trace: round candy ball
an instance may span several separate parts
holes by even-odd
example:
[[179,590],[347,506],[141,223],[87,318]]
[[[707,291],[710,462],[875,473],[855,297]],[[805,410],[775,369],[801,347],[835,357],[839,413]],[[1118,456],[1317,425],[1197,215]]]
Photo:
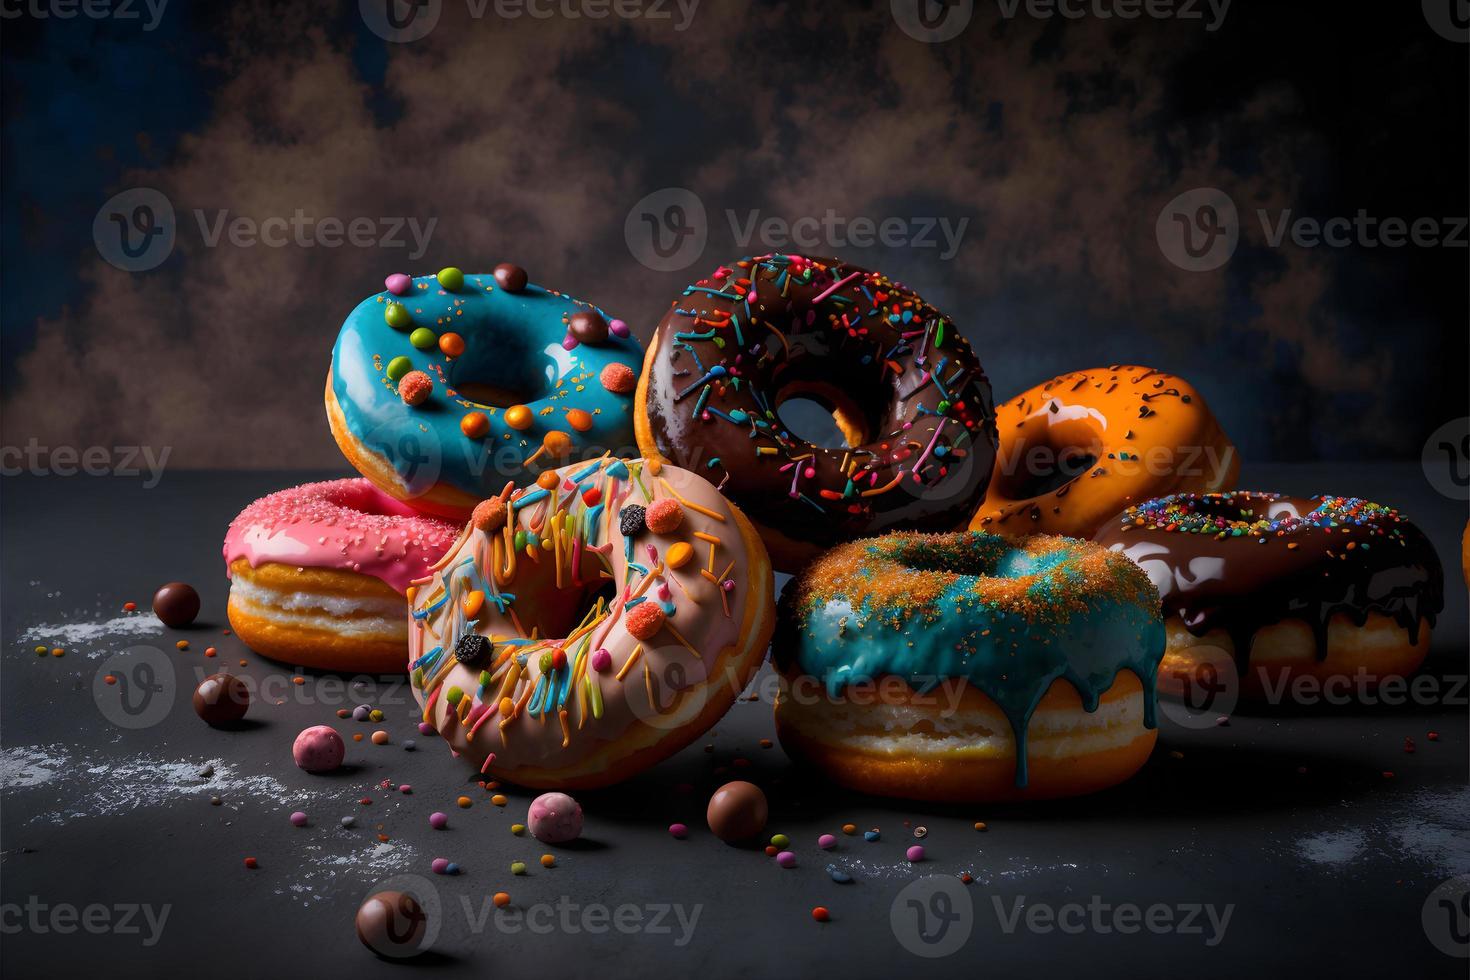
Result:
[[335,770],[341,765],[345,755],[345,743],[339,733],[329,726],[321,725],[307,728],[300,732],[293,743],[293,759],[298,767],[310,773],[325,773]]
[[583,810],[575,799],[563,793],[551,792],[537,797],[529,807],[527,825],[534,837],[542,842],[553,844],[571,842],[579,837],[583,826]]
[[199,613],[201,604],[199,595],[193,587],[184,582],[170,582],[160,587],[153,596],[152,607],[157,618],[165,625],[172,628],[180,628],[191,624]]
[[250,693],[245,683],[235,676],[222,672],[205,678],[198,686],[193,695],[193,707],[200,718],[210,725],[215,727],[232,724],[242,719],[250,705]]
[[398,296],[407,295],[412,289],[412,278],[406,274],[396,273],[385,277],[385,288],[391,293]]
[[506,291],[512,293],[518,293],[524,290],[528,283],[528,274],[524,268],[510,263],[500,263],[493,269],[493,276],[499,286]]
[[596,345],[605,342],[609,335],[609,327],[607,321],[596,311],[586,310],[572,314],[568,322],[569,333],[581,343]]
[[768,801],[764,793],[758,786],[746,781],[732,781],[719,788],[710,799],[707,810],[707,821],[711,831],[722,840],[729,842],[745,841],[755,837],[765,828],[769,813]]
[[383,891],[370,896],[358,910],[355,922],[358,937],[366,947],[381,956],[393,958],[404,958],[417,953],[427,931],[427,915],[418,900],[412,894],[396,891]]

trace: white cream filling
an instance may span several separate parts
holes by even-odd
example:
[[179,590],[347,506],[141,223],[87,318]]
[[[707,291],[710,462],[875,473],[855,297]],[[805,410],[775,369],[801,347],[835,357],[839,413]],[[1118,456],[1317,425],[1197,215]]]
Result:
[[231,585],[230,602],[246,614],[266,618],[279,625],[335,633],[350,637],[375,637],[386,635],[407,641],[407,605],[400,601],[377,597],[365,598],[271,589],[236,578]]

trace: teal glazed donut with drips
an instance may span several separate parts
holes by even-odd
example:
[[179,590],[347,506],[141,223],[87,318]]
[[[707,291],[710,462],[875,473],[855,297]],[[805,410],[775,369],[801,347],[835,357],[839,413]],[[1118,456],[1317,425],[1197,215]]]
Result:
[[[778,727],[799,756],[837,763],[836,780],[870,792],[930,799],[983,799],[953,785],[971,776],[979,783],[1003,770],[1020,795],[1056,796],[1102,788],[1096,785],[1029,787],[1028,744],[1042,731],[1048,779],[1055,779],[1055,759],[1076,752],[1079,772],[1091,765],[1086,754],[1096,751],[1131,774],[1151,750],[1156,729],[1154,684],[1166,639],[1153,585],[1139,567],[1089,542],[1049,535],[1012,540],[980,531],[932,535],[906,533],[853,542],[831,550],[791,581],[782,598],[772,653],[787,685],[801,677],[820,685],[821,697],[792,697],[777,706]],[[895,679],[902,682],[903,694],[866,702],[850,693],[855,686],[876,689]],[[1069,716],[1048,693],[1059,680],[1074,689]],[[1126,673],[1132,707],[1110,692]],[[1009,745],[1010,757],[985,756],[987,738],[992,749]],[[984,711],[1009,732],[996,739]],[[913,708],[921,702],[934,704],[933,714]]]
[[383,491],[424,511],[462,520],[479,501],[499,493],[508,482],[522,487],[547,470],[611,453],[628,456],[634,446],[633,397],[644,353],[625,323],[589,303],[528,282],[524,269],[503,263],[491,274],[467,274],[450,267],[433,276],[390,275],[384,290],[362,301],[346,318],[334,346],[325,397],[331,431],[350,462]]

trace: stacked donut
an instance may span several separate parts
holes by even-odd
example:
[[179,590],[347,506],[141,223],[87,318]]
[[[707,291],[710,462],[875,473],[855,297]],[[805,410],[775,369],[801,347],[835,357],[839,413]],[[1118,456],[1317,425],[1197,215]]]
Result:
[[[1062,374],[996,407],[988,378],[957,323],[905,284],[837,259],[773,253],[720,266],[673,298],[644,354],[625,323],[502,265],[489,275],[393,276],[349,315],[334,347],[325,396],[331,432],[363,479],[295,487],[250,505],[226,538],[231,620],[244,640],[269,655],[320,668],[407,670],[427,721],[482,772],[539,788],[612,784],[658,762],[712,726],[752,677],[770,643],[782,684],[775,721],[786,750],[859,791],[936,800],[1030,799],[1096,791],[1125,780],[1142,766],[1156,743],[1156,694],[1179,695],[1192,675],[1223,654],[1252,696],[1270,688],[1245,678],[1247,666],[1320,679],[1355,669],[1396,677],[1418,668],[1441,603],[1442,571],[1426,539],[1396,510],[1354,498],[1234,492],[1241,463],[1201,393],[1183,379],[1149,367],[1122,365]],[[787,404],[799,398],[830,412],[834,436],[813,440],[794,433]],[[794,574],[777,609],[772,568]]]

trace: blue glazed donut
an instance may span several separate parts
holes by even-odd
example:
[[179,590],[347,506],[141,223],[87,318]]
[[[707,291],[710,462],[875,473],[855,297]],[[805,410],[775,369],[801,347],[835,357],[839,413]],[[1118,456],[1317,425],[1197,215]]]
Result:
[[772,651],[784,685],[776,710],[777,729],[788,753],[819,765],[837,782],[866,792],[919,799],[977,801],[1065,796],[1094,791],[1126,779],[1145,762],[1155,742],[1155,678],[1166,640],[1151,581],[1135,564],[1090,542],[1045,535],[1016,540],[978,531],[938,535],[896,534],[844,544],[825,554],[792,580],[783,596]]
[[331,431],[348,460],[381,490],[426,512],[463,520],[478,501],[500,492],[509,481],[524,486],[544,471],[604,454],[630,455],[634,447],[632,400],[643,353],[623,321],[608,318],[594,305],[527,282],[523,268],[502,263],[493,274],[469,275],[450,267],[433,276],[389,275],[384,290],[362,301],[345,320],[334,348],[324,397]]

